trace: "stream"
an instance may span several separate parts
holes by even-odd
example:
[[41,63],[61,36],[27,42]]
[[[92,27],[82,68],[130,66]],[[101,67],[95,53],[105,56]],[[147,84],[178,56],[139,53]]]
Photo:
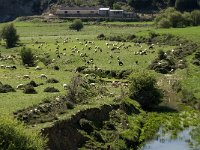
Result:
[[170,133],[162,135],[162,131],[161,129],[158,133],[158,137],[155,139],[149,141],[139,150],[200,150],[200,146],[191,146],[197,143],[191,138],[190,132],[192,131],[192,128],[188,128],[182,131],[183,132],[178,133],[176,138],[172,138]]

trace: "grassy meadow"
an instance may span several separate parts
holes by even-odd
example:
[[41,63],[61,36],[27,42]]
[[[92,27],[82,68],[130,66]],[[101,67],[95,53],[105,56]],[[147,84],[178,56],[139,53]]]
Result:
[[[80,53],[87,53],[88,57],[94,59],[94,64],[98,67],[104,69],[116,70],[127,69],[139,70],[147,68],[151,61],[155,59],[157,55],[157,52],[150,54],[141,56],[139,55],[134,55],[134,53],[141,49],[146,49],[148,46],[142,43],[142,48],[137,47],[132,43],[126,42],[125,45],[131,45],[131,47],[125,50],[121,50],[117,52],[112,52],[106,45],[106,43],[116,44],[116,43],[120,45],[121,43],[97,40],[97,35],[103,33],[108,36],[121,35],[128,35],[132,34],[139,35],[147,35],[150,31],[154,31],[157,33],[168,33],[196,41],[200,41],[200,27],[194,27],[174,29],[156,29],[148,22],[143,23],[151,25],[146,27],[140,26],[124,26],[127,25],[133,25],[137,24],[142,25],[142,23],[133,23],[112,22],[104,23],[97,25],[90,23],[86,23],[83,31],[77,32],[68,28],[70,22],[55,23],[33,22],[13,22],[20,37],[20,44],[21,44],[32,49],[36,55],[42,55],[49,54],[52,59],[56,59],[55,64],[59,66],[61,70],[57,71],[45,66],[40,62],[37,64],[44,69],[38,71],[33,68],[25,69],[21,63],[19,56],[20,50],[22,46],[10,49],[6,49],[3,42],[1,42],[0,51],[1,49],[1,55],[15,55],[18,57],[13,61],[8,60],[6,61],[0,61],[1,65],[16,65],[18,70],[0,69],[0,81],[5,84],[9,84],[15,87],[19,84],[29,82],[26,80],[22,79],[23,75],[30,74],[31,79],[39,83],[44,83],[44,85],[37,88],[38,94],[34,95],[27,95],[18,90],[14,93],[0,94],[1,98],[0,108],[1,112],[10,113],[17,110],[42,101],[46,97],[51,97],[57,94],[48,94],[43,92],[43,89],[51,85],[45,83],[45,81],[38,78],[40,74],[46,74],[50,78],[57,78],[60,82],[52,85],[60,90],[62,94],[66,93],[62,87],[63,83],[69,83],[70,80],[74,73],[66,70],[74,70],[76,67],[86,65],[80,58]],[[161,50],[169,50],[174,47],[168,46],[155,46],[155,51]],[[57,45],[56,42],[58,43],[60,53],[64,53],[58,60],[55,53]],[[80,52],[73,55],[71,55],[71,50],[75,45]],[[88,47],[85,47],[85,41],[93,41],[95,44],[88,45],[92,49],[88,51]],[[125,65],[119,67],[117,60],[118,55]],[[95,46],[99,46],[104,51],[100,52],[94,52]],[[111,54],[113,55],[113,60],[108,56]],[[65,44],[63,40],[69,38]],[[135,64],[136,59],[139,63],[139,65]],[[118,25],[116,26],[105,26],[108,25]],[[6,24],[0,24],[1,27]],[[191,82],[192,78],[188,81]],[[66,50],[62,49],[66,48]]]
[[[25,84],[30,80],[23,79],[23,75],[30,75],[32,81],[33,79],[37,83],[44,83],[44,85],[37,88],[38,94],[34,95],[28,95],[24,94],[19,90],[13,93],[0,94],[1,96],[1,103],[0,108],[1,112],[6,113],[11,113],[19,109],[41,102],[44,98],[53,96],[57,94],[48,94],[43,92],[44,87],[53,86],[57,88],[62,92],[58,94],[63,94],[67,93],[63,89],[62,85],[69,82],[74,73],[66,70],[74,70],[76,67],[86,65],[80,58],[80,53],[87,53],[89,58],[94,58],[94,64],[100,68],[105,69],[115,70],[128,69],[145,69],[156,56],[155,54],[151,54],[143,56],[137,56],[133,54],[141,48],[134,46],[134,43],[125,43],[125,45],[131,45],[131,48],[115,53],[110,51],[106,45],[108,43],[114,44],[118,42],[100,41],[96,38],[98,34],[103,33],[107,35],[120,35],[124,34],[128,35],[132,33],[140,32],[148,29],[141,27],[125,27],[121,28],[120,26],[116,27],[108,27],[92,25],[85,25],[85,28],[80,32],[73,31],[68,29],[69,23],[63,23],[19,22],[14,22],[14,24],[20,37],[20,44],[27,47],[32,49],[36,55],[42,55],[49,54],[52,59],[56,59],[56,62],[54,64],[59,66],[61,70],[57,71],[43,65],[40,61],[37,65],[43,68],[42,70],[37,70],[33,67],[34,68],[25,69],[22,64],[20,60],[19,54],[22,46],[10,49],[6,49],[2,41],[1,48],[1,55],[4,56],[12,55],[16,55],[18,57],[13,61],[9,60],[1,61],[1,65],[16,65],[18,70],[0,69],[0,81],[5,84],[9,84],[15,88],[18,84]],[[46,74],[50,78],[57,78],[60,82],[56,84],[46,84],[45,81],[39,78],[39,74]],[[60,52],[66,55],[61,55],[61,59],[57,59],[55,52],[57,47],[56,40],[59,45]],[[71,55],[71,50],[75,45],[80,52],[73,55]],[[93,41],[95,44],[88,45],[88,47],[85,47],[84,40]],[[95,45],[101,47],[103,51],[101,52],[94,52]],[[117,58],[118,55],[124,64],[123,67],[118,65]],[[109,63],[110,59],[109,54],[112,54],[113,56],[111,63]],[[67,43],[63,43],[65,38],[70,38]],[[134,61],[138,60],[140,65],[136,65]],[[161,47],[168,50],[172,47]],[[147,45],[143,44],[143,49],[147,48]],[[156,51],[160,49],[160,47],[156,47]],[[87,50],[90,45],[91,50]],[[1,28],[4,24],[0,24]],[[63,51],[64,47],[67,50]],[[35,42],[38,41],[38,44]]]
[[[148,36],[150,32],[153,32],[161,34],[171,34],[198,43],[200,42],[200,27],[177,28],[163,29],[158,29],[154,27],[152,22],[134,23],[136,22],[104,22],[98,23],[88,22],[84,22],[84,28],[79,32],[69,29],[70,22],[51,22],[29,21],[14,21],[13,23],[20,37],[19,45],[15,48],[7,49],[5,47],[5,42],[2,40],[0,44],[0,53],[2,57],[14,56],[13,59],[0,60],[0,65],[8,66],[12,65],[18,68],[13,70],[4,68],[0,68],[0,82],[4,84],[8,84],[15,88],[16,92],[0,93],[0,114],[13,115],[14,112],[38,104],[54,97],[66,95],[67,91],[63,88],[63,84],[69,84],[72,77],[79,74],[75,71],[77,67],[86,66],[89,68],[98,68],[104,70],[133,70],[133,73],[138,71],[147,70],[152,61],[156,58],[160,50],[169,51],[175,48],[175,46],[163,45],[155,44],[153,52],[149,51],[146,55],[136,55],[137,52],[147,49],[149,49],[149,45],[143,43],[139,46],[132,42],[121,42],[102,40],[98,40],[97,37],[100,33],[106,36],[126,36],[130,35],[143,36]],[[164,90],[169,92],[169,96],[172,100],[168,106],[172,106],[175,109],[180,110],[182,109],[187,111],[186,107],[177,108],[179,103],[177,97],[178,97],[168,84],[171,80],[176,79],[180,81],[183,88],[192,92],[197,99],[200,99],[200,68],[192,64],[191,62],[194,55],[186,57],[187,63],[187,68],[183,69],[178,69],[173,73],[169,75],[164,75],[151,71],[156,77],[158,81],[158,85]],[[22,65],[20,54],[21,49],[25,46],[32,49],[35,55],[40,58],[48,57],[51,62],[48,66],[38,60],[36,66],[43,68],[40,70],[36,70],[35,67],[26,67]],[[94,107],[98,107],[104,104],[112,104],[113,100],[112,97],[99,97],[97,96],[88,103],[79,105],[72,110],[67,110],[65,114],[60,115],[58,118],[62,120],[69,118],[81,110]],[[23,91],[16,88],[18,84],[26,84],[30,82],[32,80],[41,85],[35,88],[38,94],[24,94]],[[150,121],[158,118],[159,122],[163,122],[162,118],[169,118],[168,114],[150,113],[150,117],[147,117]],[[114,88],[108,83],[107,87],[110,93],[118,96],[122,93],[120,88]],[[46,83],[46,79],[41,79],[39,75],[44,74],[49,78],[56,78],[60,83]],[[44,90],[47,87],[56,87],[61,92],[55,93],[45,93]],[[148,136],[153,134],[157,131],[144,131],[150,128],[146,128],[142,133],[144,137],[140,137],[144,140]],[[49,123],[36,126],[31,130],[38,130],[53,123]],[[102,78],[106,81],[112,81],[120,79],[108,78]],[[24,74],[30,76],[30,79],[23,79]],[[176,120],[177,114],[173,114],[172,121]],[[123,62],[122,66],[119,65],[118,58]],[[140,120],[147,115],[142,113],[143,116],[139,116]],[[84,54],[88,56],[84,59],[80,56]],[[55,70],[53,66],[58,66],[60,70]],[[123,91],[127,92],[129,89],[124,87]],[[6,23],[2,23],[0,26],[1,29]],[[119,80],[126,83],[127,79],[126,79]],[[113,47],[119,47],[118,49],[112,50]],[[88,63],[86,62],[93,60],[93,63]],[[151,115],[156,117],[151,120]],[[148,135],[144,133],[153,132]],[[181,117],[180,122],[183,120]],[[196,118],[191,121],[192,123]],[[156,124],[158,127],[160,124]]]

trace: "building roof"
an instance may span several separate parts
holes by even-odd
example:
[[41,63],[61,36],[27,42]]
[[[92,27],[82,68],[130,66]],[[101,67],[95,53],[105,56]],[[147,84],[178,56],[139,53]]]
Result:
[[99,10],[108,11],[111,9],[109,8],[99,8]]
[[99,10],[99,8],[97,7],[61,7],[58,9],[63,10]]
[[125,10],[109,10],[112,12],[123,12]]

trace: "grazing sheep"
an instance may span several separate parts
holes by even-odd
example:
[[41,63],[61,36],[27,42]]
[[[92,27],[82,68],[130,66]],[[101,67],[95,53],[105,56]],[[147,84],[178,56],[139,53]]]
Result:
[[119,60],[118,59],[119,66],[123,66],[123,62]]
[[37,66],[36,65],[35,70],[41,70],[43,69],[39,66]]
[[66,90],[68,86],[67,84],[63,84],[63,88]]
[[30,79],[30,76],[29,75],[25,75],[24,74],[23,79]]
[[90,86],[95,87],[97,85],[94,83],[90,83]]
[[5,69],[5,65],[1,65],[0,67],[1,69]]
[[118,83],[116,81],[112,81],[112,85],[111,83],[112,87],[118,88],[116,87],[118,87]]
[[20,84],[16,86],[16,89],[23,89],[24,88],[24,84]]
[[47,76],[45,74],[41,74],[39,77],[42,79],[47,79]]

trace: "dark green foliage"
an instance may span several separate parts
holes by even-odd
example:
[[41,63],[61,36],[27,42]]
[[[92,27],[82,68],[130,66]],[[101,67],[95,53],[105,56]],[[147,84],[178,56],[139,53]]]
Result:
[[4,116],[0,116],[0,149],[3,150],[42,150],[46,149],[46,140],[41,138],[40,136],[33,132],[27,129],[18,122],[14,120],[14,119],[7,116],[3,117]]
[[195,65],[200,66],[200,52],[199,51],[195,53],[195,57],[193,58],[192,63]]
[[59,90],[53,87],[48,87],[44,89],[44,92],[54,93],[55,92],[59,92]]
[[95,96],[95,95],[90,88],[90,87],[86,81],[87,80],[85,80],[80,76],[76,76],[72,78],[70,83],[68,87],[67,88],[68,91],[67,96],[68,100],[74,103],[78,103],[86,101],[89,97]]
[[56,79],[52,78],[49,79],[45,82],[50,83],[58,83],[60,82]]
[[173,71],[176,67],[175,68],[176,62],[176,61],[174,57],[172,57],[174,56],[169,54],[171,53],[165,53],[164,51],[160,50],[158,53],[158,58],[157,58],[153,61],[149,67],[157,72],[165,74],[170,72],[173,68]]
[[197,1],[198,0],[176,0],[175,4],[175,8],[178,10],[183,11],[188,11],[193,10],[199,8]]
[[50,55],[46,55],[41,58],[40,59],[41,62],[46,66],[47,66],[52,63],[52,58],[51,60]]
[[106,38],[104,34],[99,34],[97,37],[98,40],[105,40]]
[[31,49],[23,47],[21,50],[21,53],[20,53],[23,65],[27,65],[31,67],[35,66],[35,62],[34,55]]
[[81,129],[82,129],[88,133],[91,133],[93,130],[92,121],[90,121],[86,119],[82,118],[82,120],[81,118],[79,122]]
[[195,10],[191,12],[191,16],[192,22],[193,25],[196,26],[200,25],[200,10]]
[[142,72],[144,73],[137,73],[133,74],[130,78],[131,85],[130,86],[130,98],[131,98],[139,102],[144,109],[149,109],[157,105],[161,102],[162,96],[163,96],[161,90],[159,90],[156,86],[156,79],[151,74]]
[[26,84],[34,87],[38,87],[38,84],[34,81],[30,81],[30,83]]
[[28,94],[37,94],[37,92],[34,88],[34,87],[30,85],[26,85],[24,88],[23,93]]
[[18,37],[17,32],[13,24],[7,24],[9,25],[5,25],[2,29],[0,33],[0,38],[4,39],[6,42],[6,46],[7,48],[11,48],[15,46],[19,40],[19,35]]
[[73,23],[68,27],[71,29],[79,31],[84,27],[82,21],[79,19],[74,20]]
[[2,84],[0,81],[0,93],[6,93],[11,92],[15,92],[15,89],[11,86],[7,84]]
[[182,13],[178,11],[177,11],[173,8],[169,8],[163,11],[164,10],[162,10],[159,15],[157,15],[154,21],[156,26],[162,28],[166,28],[175,27],[173,28],[181,27],[185,27],[193,25],[195,26],[200,25],[200,12],[199,10],[195,10],[190,13],[186,12]]

